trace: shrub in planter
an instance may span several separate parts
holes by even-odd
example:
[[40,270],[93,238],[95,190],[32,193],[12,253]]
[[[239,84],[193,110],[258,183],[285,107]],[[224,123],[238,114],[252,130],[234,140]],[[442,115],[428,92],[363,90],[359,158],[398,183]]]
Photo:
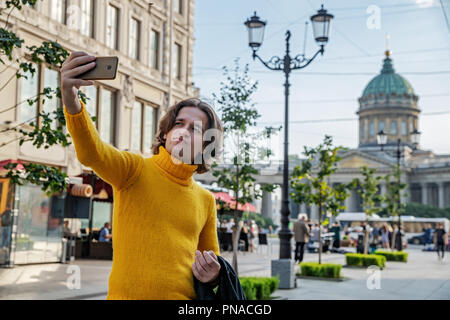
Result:
[[314,262],[306,262],[304,263],[300,263],[301,271],[301,276],[319,277],[332,278],[341,278],[341,273],[342,265],[338,264],[333,264],[329,263],[321,264]]
[[256,300],[256,289],[254,285],[253,281],[250,280],[246,278],[240,278],[240,282],[243,289],[245,295],[248,300]]
[[381,268],[385,268],[386,257],[381,255],[373,254],[367,254],[347,253],[346,256],[346,261],[347,265],[352,266],[356,266],[367,267],[373,265],[375,265]]
[[387,261],[392,261],[407,262],[408,257],[408,253],[406,252],[400,251],[394,252],[383,250],[376,250],[375,253],[376,255],[380,255],[385,256]]
[[271,295],[278,287],[279,283],[279,279],[276,277],[239,277],[241,285],[248,300],[254,300],[269,299]]

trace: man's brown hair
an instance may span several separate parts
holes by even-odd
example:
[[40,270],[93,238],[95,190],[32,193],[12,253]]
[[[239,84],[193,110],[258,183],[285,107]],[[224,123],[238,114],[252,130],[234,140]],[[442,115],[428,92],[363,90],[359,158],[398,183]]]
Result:
[[210,170],[212,162],[218,159],[222,152],[223,142],[223,126],[221,121],[211,106],[199,99],[195,98],[190,98],[181,101],[170,107],[158,123],[158,128],[152,147],[152,151],[154,155],[159,154],[159,146],[165,146],[165,142],[164,135],[166,134],[174,127],[176,118],[180,110],[184,107],[196,107],[203,111],[207,115],[208,121],[207,127],[204,132],[209,129],[214,129],[218,130],[219,136],[215,136],[211,141],[205,141],[204,136],[203,137],[203,142],[202,151],[210,144],[214,144],[214,148],[210,156],[202,153],[202,162],[195,171],[199,174],[207,172]]

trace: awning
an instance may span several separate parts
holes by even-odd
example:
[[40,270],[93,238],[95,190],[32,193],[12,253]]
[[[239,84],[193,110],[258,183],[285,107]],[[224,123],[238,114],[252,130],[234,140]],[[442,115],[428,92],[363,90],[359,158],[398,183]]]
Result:
[[0,170],[7,170],[3,168],[5,167],[4,166],[10,163],[16,163],[18,164],[16,168],[16,169],[20,170],[24,170],[24,168],[22,164],[24,164],[24,162],[20,160],[8,159],[0,161]]
[[[224,207],[228,207],[232,209],[236,209],[236,203],[235,198],[229,195],[228,193],[224,192],[212,192],[216,200],[220,200],[224,202],[225,202]],[[257,211],[255,206],[249,203],[242,204],[238,203],[238,210],[242,211],[253,212],[257,212]]]

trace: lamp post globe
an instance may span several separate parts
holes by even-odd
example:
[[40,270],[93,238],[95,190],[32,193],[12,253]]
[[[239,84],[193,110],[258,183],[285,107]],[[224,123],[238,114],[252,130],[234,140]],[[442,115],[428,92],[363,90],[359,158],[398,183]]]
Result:
[[387,137],[386,132],[385,134],[383,130],[380,130],[377,135],[377,141],[378,145],[380,145],[383,150],[383,146],[386,145],[387,141]]
[[321,46],[325,45],[328,42],[330,29],[331,27],[331,22],[334,16],[328,13],[326,9],[322,5],[318,12],[309,19],[311,19],[314,37],[317,43]]
[[415,150],[416,149],[417,149],[419,144],[421,132],[420,132],[416,129],[415,128],[413,132],[411,132],[411,134],[412,142]]
[[253,16],[247,19],[248,20],[244,23],[247,28],[248,32],[248,38],[249,46],[255,51],[261,46],[263,41],[266,22],[261,20],[257,15],[255,11]]

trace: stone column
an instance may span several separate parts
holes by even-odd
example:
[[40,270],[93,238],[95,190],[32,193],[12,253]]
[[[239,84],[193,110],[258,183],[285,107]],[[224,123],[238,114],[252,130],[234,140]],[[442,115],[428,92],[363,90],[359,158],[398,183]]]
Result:
[[272,218],[272,202],[271,193],[267,191],[263,191],[262,200],[262,205],[261,212],[262,216],[268,218]]
[[349,197],[345,199],[345,205],[346,207],[345,212],[350,212],[351,208],[351,200],[352,194],[351,192]]
[[318,221],[319,216],[318,211],[318,206],[317,206],[313,204],[312,206],[311,204],[311,219],[314,220]]
[[302,203],[300,206],[300,211],[301,213],[305,213],[306,215],[307,211],[307,207],[305,203]]
[[[387,192],[387,186],[385,182],[384,182],[380,184],[380,190],[381,188],[380,192],[381,196],[384,196],[382,197],[386,196]],[[384,207],[387,205],[384,203],[383,202],[382,207]]]
[[422,200],[422,204],[428,204],[428,192],[427,183],[421,183],[421,190]]
[[444,192],[444,188],[445,186],[443,182],[439,182],[437,183],[438,187],[438,202],[439,208],[444,208],[445,204]]

